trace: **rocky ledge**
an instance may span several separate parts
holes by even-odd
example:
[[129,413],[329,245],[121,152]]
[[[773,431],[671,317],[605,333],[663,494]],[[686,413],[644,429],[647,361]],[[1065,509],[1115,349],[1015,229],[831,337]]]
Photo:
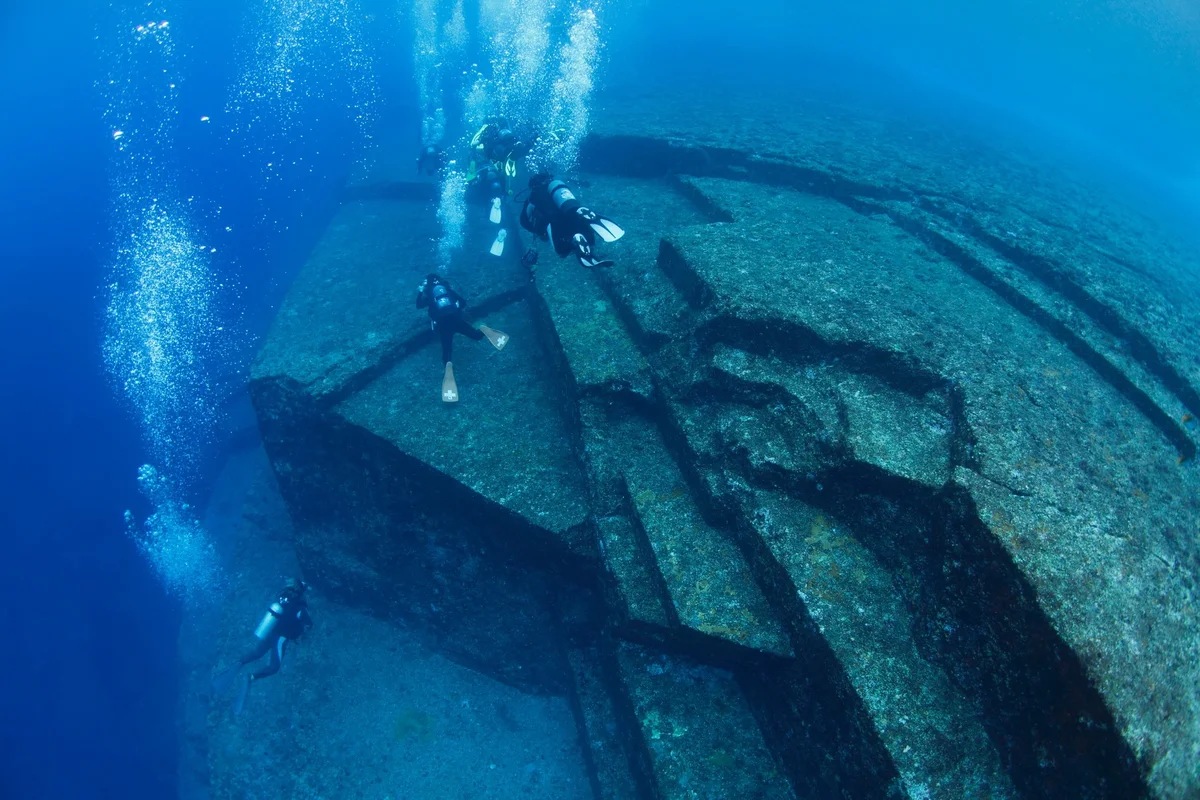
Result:
[[1053,192],[1029,161],[908,133],[901,124],[798,103],[791,122],[713,108],[688,121],[706,101],[693,97],[676,115],[628,101],[605,115],[583,151],[579,193],[629,231],[605,252],[617,266],[591,273],[544,250],[534,282],[519,264],[518,230],[501,260],[486,255],[492,232],[481,210],[448,274],[480,320],[512,336],[504,352],[459,339],[454,359],[463,401],[439,403],[440,360],[423,315],[411,306],[415,286],[434,263],[432,190],[387,182],[353,191],[288,296],[254,370],[252,390],[265,443],[293,520],[305,574],[333,599],[419,631],[438,652],[526,691],[570,697],[596,798],[821,797],[1185,797],[1200,792],[1200,622],[1194,605],[1200,489],[1190,415],[1200,415],[1200,366],[1185,334],[1200,322],[1185,251],[1116,206],[1079,210],[1086,188],[1061,175]]

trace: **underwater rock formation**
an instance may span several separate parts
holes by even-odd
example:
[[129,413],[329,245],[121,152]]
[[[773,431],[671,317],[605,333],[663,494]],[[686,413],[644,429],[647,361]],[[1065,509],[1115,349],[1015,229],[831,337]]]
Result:
[[[440,363],[423,315],[412,307],[415,286],[433,264],[434,219],[418,188],[382,185],[351,194],[287,298],[253,372],[252,394],[308,579],[334,599],[420,631],[446,656],[530,692],[570,696],[596,797],[1185,797],[1200,790],[1200,626],[1194,604],[1200,489],[1193,436],[1180,419],[1200,412],[1200,360],[1185,345],[1200,319],[1186,258],[1138,220],[1103,207],[1085,215],[1068,177],[1037,183],[1038,171],[1015,157],[986,161],[936,136],[890,134],[845,110],[799,109],[796,121],[747,105],[738,116],[690,97],[675,109],[626,103],[606,113],[581,154],[581,197],[614,217],[629,233],[604,251],[617,265],[596,273],[546,254],[532,284],[516,257],[490,258],[487,220],[468,224],[466,248],[445,271],[479,320],[512,336],[503,353],[460,339],[454,360],[463,400],[453,408],[438,402]],[[1180,280],[1155,277],[1158,261],[1178,264]]]

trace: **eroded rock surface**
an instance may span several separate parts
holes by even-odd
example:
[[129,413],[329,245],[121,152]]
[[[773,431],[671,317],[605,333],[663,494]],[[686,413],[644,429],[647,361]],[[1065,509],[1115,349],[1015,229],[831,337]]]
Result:
[[454,356],[463,402],[439,403],[440,361],[411,288],[429,268],[431,210],[408,190],[376,189],[349,202],[293,289],[255,369],[253,390],[263,435],[293,516],[304,569],[334,598],[422,629],[446,655],[528,691],[571,696],[596,797],[1185,797],[1200,790],[1200,628],[1195,603],[1200,485],[1187,415],[1200,411],[1200,363],[1183,342],[1200,320],[1190,260],[1144,221],[1114,208],[1083,216],[1072,204],[1084,190],[1061,175],[1058,194],[1034,185],[1038,170],[1015,156],[988,158],[929,134],[897,142],[896,127],[841,109],[783,128],[748,105],[736,120],[715,109],[614,108],[585,148],[579,195],[629,231],[604,251],[617,265],[592,273],[543,249],[534,282],[520,269],[517,230],[503,260],[485,255],[493,230],[478,208],[449,276],[486,322],[513,337],[504,352],[460,339]]

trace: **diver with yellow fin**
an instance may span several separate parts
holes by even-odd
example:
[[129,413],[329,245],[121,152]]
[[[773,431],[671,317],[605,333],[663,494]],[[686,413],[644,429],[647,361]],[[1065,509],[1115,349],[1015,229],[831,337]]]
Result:
[[468,182],[478,187],[490,202],[489,219],[493,224],[501,224],[503,198],[512,194],[511,184],[518,174],[518,162],[528,149],[508,126],[506,119],[493,117],[487,119],[470,141],[471,156],[467,173]]
[[520,225],[539,239],[551,241],[560,258],[574,253],[583,267],[610,267],[614,262],[597,260],[594,255],[596,237],[607,243],[615,242],[625,234],[617,224],[582,205],[563,181],[555,179],[550,173],[542,172],[529,179],[529,193],[520,216]]
[[483,325],[476,328],[467,322],[463,313],[467,303],[439,276],[431,272],[417,288],[416,308],[427,308],[432,330],[440,336],[443,361],[445,365],[442,386],[442,401],[449,403],[458,402],[459,394],[454,375],[452,361],[453,338],[456,333],[460,333],[475,341],[485,338],[498,350],[502,350],[508,342],[508,335]]

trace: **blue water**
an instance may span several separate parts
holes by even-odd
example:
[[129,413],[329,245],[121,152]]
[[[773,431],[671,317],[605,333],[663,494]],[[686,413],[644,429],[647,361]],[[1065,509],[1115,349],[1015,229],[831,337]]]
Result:
[[[106,37],[117,11],[79,1],[54,4],[23,2],[0,11],[0,254],[0,361],[5,373],[0,405],[4,428],[0,518],[0,798],[167,798],[175,793],[177,691],[176,643],[182,602],[167,591],[127,533],[122,512],[149,513],[135,482],[137,467],[147,460],[146,442],[127,401],[115,387],[101,358],[106,271],[112,262],[112,136],[103,121]],[[978,4],[936,0],[907,4],[860,0],[843,3],[745,2],[731,18],[723,1],[608,0],[606,80],[615,85],[643,82],[667,92],[680,82],[804,84],[959,121],[1035,143],[1150,204],[1153,214],[1180,226],[1200,209],[1200,14],[1183,2],[1151,12],[1135,2],[1097,6],[1080,0]],[[234,387],[294,272],[339,201],[337,193],[356,164],[358,128],[345,116],[346,94],[316,101],[304,111],[303,140],[290,142],[279,154],[306,165],[267,186],[245,155],[252,131],[231,142],[221,117],[252,31],[246,2],[168,2],[180,63],[179,119],[214,118],[214,125],[181,125],[174,146],[178,179],[211,229],[216,209],[233,230],[221,234],[215,279],[238,288],[220,297],[219,316],[241,333],[227,363],[208,363]],[[362,6],[379,20],[376,67],[379,125],[416,144],[419,119],[411,67],[411,26],[393,18],[395,2]],[[201,502],[220,453],[220,441],[203,452],[187,498]]]

